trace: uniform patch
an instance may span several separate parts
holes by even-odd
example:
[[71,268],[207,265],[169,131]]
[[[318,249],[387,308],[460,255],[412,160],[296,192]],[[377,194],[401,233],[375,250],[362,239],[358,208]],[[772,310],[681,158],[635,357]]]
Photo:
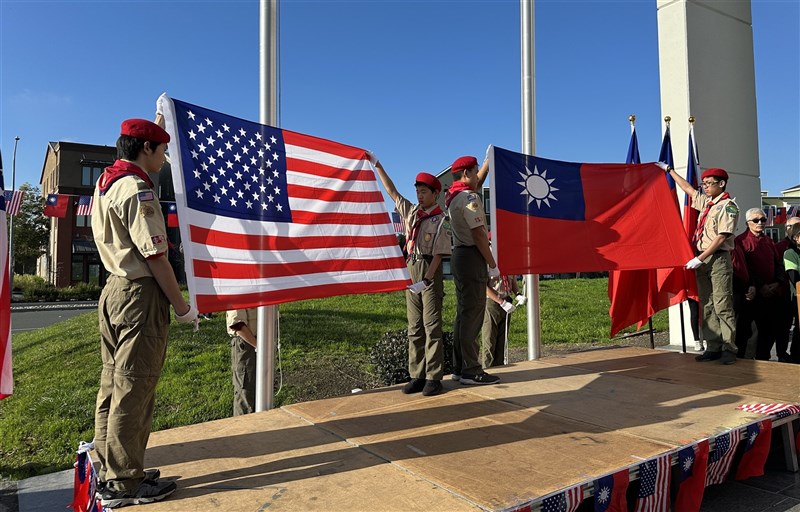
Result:
[[728,202],[725,207],[726,214],[727,213],[733,215],[737,215],[739,214],[739,210],[737,205],[736,204],[732,202]]
[[429,233],[425,233],[424,239],[427,243],[428,242],[432,239],[432,235]]
[[163,235],[156,235],[151,237],[151,240],[154,245],[158,245],[166,243],[166,237]]
[[140,206],[140,214],[144,217],[150,217],[154,215],[155,211],[153,207],[152,206],[144,204]]
[[155,199],[154,195],[152,191],[144,191],[138,193],[138,200],[141,201],[152,201]]
[[448,231],[446,232],[450,232],[452,228],[451,229],[451,224],[449,218],[445,216],[442,222],[442,229]]
[[469,202],[466,206],[468,210],[475,212],[479,210],[478,209],[479,206],[477,202],[471,201],[473,202]]
[[476,201],[478,198],[477,194],[475,193],[469,193],[467,197],[467,200],[471,202],[472,201]]

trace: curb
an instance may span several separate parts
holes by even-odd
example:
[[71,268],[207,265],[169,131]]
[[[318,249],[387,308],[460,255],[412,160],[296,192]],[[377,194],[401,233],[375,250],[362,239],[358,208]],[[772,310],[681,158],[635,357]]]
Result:
[[73,301],[69,302],[51,302],[29,303],[12,303],[10,309],[12,312],[19,311],[56,310],[87,309],[96,309],[98,305],[98,301]]

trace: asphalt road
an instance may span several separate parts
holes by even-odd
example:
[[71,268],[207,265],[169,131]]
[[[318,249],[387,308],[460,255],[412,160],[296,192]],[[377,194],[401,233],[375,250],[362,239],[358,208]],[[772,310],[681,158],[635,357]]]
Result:
[[12,307],[11,316],[11,333],[22,332],[49,326],[75,316],[89,312],[96,308],[96,305],[65,309],[45,305],[35,309],[20,309],[15,306]]

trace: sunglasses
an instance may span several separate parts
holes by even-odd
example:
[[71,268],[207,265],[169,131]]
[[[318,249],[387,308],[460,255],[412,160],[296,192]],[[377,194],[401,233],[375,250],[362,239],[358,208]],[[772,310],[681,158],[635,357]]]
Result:
[[750,222],[757,223],[761,224],[766,222],[766,218],[754,218],[756,219],[751,219]]

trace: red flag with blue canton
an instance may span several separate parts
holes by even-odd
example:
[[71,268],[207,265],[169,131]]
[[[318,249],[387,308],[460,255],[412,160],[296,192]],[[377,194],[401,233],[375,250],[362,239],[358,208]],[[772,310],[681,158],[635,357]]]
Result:
[[158,101],[171,137],[169,148],[191,301],[204,313],[340,295],[372,293],[404,290],[411,280],[366,150],[237,118],[163,96]]
[[62,218],[66,215],[66,211],[69,204],[69,196],[56,194],[48,194],[43,212],[45,216]]
[[626,495],[629,483],[629,471],[627,469],[605,476],[595,480],[593,484],[594,490],[594,512],[627,512],[627,499]]
[[744,452],[738,466],[735,477],[736,480],[743,480],[751,477],[762,476],[764,473],[764,467],[770,450],[770,446],[772,429],[772,422],[769,418],[764,420],[747,425],[746,430],[746,436],[744,440]]
[[[693,257],[673,197],[663,177],[663,171],[654,164],[629,165],[619,164],[586,164],[563,162],[526,155],[495,147],[491,150],[492,200],[496,215],[496,224],[492,236],[497,246],[498,266],[507,274],[531,274],[588,271],[626,270],[681,265]],[[558,241],[558,251],[552,250],[554,241]]]
[[175,202],[169,202],[167,210],[167,227],[179,227],[179,224],[177,211],[177,207]]
[[[10,300],[11,296],[9,266],[9,253],[6,204],[4,195],[0,195],[0,399],[10,396],[13,390],[11,331]],[[0,152],[0,190],[4,190],[4,182],[2,164],[2,156]]]
[[68,507],[73,509],[74,512],[103,512],[102,503],[96,498],[97,482],[97,476],[87,450],[79,450],[76,457],[74,476],[73,500]]
[[708,440],[703,440],[696,445],[684,447],[677,454],[678,458],[676,468],[676,480],[678,488],[674,504],[674,510],[684,512],[699,512],[704,492],[709,449]]

